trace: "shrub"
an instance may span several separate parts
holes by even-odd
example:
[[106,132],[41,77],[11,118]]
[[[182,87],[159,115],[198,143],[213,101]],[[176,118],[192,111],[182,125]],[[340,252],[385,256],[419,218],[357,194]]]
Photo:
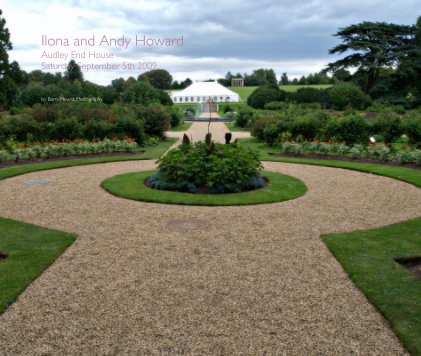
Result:
[[223,110],[224,114],[225,114],[229,112],[233,112],[234,111],[233,107],[229,104],[228,104],[224,106]]
[[123,118],[118,120],[116,124],[114,125],[112,135],[120,138],[124,138],[126,136],[130,137],[136,140],[137,143],[141,145],[145,143],[145,136],[143,126],[141,121],[132,118],[126,117],[128,118]]
[[194,108],[190,107],[187,107],[184,112],[184,117],[187,118],[194,118],[196,116],[196,112]]
[[404,130],[408,136],[409,139],[411,143],[416,144],[421,144],[421,116],[414,114],[412,114],[404,120],[403,124]]
[[58,105],[43,105],[38,103],[33,106],[33,107],[26,110],[26,113],[37,121],[40,122],[54,122],[58,120],[61,116],[60,112],[58,109]]
[[38,122],[31,118],[25,115],[20,115],[18,116],[14,116],[5,122],[5,138],[13,136],[17,141],[27,141],[28,135],[29,134],[38,139],[41,133],[41,127]]
[[373,123],[373,131],[377,134],[381,135],[382,141],[386,143],[390,143],[395,141],[400,138],[404,131],[404,127],[401,121],[398,117],[392,117],[390,118],[381,118]]
[[158,174],[148,179],[148,184],[152,187],[158,189],[194,192],[199,188],[207,188],[210,193],[225,193],[238,192],[257,188],[263,186],[263,182],[260,175],[261,165],[256,152],[244,147],[235,144],[225,145],[216,144],[211,151],[208,145],[199,142],[192,145],[182,145],[178,148],[170,151],[163,157],[159,159],[159,169]]
[[253,118],[253,112],[250,110],[245,110],[243,109],[239,111],[235,119],[234,125],[238,127],[246,128],[247,126],[248,128],[251,123]]
[[291,123],[290,122],[286,120],[278,119],[276,122],[269,124],[264,128],[263,133],[263,140],[270,146],[272,146],[278,143],[280,135],[285,132],[290,132],[291,127]]
[[267,103],[277,101],[281,101],[285,100],[286,95],[284,91],[281,91],[277,85],[270,84],[266,84],[257,88],[248,98],[247,102],[251,107],[256,108],[263,109]]
[[68,139],[73,140],[82,136],[82,127],[76,119],[60,119],[54,124],[53,128],[54,132],[50,132],[50,137],[59,140],[63,140]]
[[359,87],[354,84],[350,83],[339,83],[330,88],[329,91],[330,101],[333,108],[337,110],[343,110],[347,107],[351,107],[357,109],[364,109],[370,104],[371,100],[369,96],[362,91]]
[[139,81],[134,84],[128,87],[121,95],[122,101],[129,103],[137,103],[143,105],[149,105],[153,103],[159,103],[163,105],[172,105],[171,99],[165,91],[154,88],[150,83],[143,81]]
[[167,111],[170,116],[170,126],[172,127],[176,127],[183,123],[183,115],[181,111],[180,111],[178,107],[173,106],[167,108]]
[[153,104],[145,107],[141,110],[141,115],[144,125],[144,129],[146,134],[151,136],[155,136],[161,138],[165,138],[165,132],[169,129],[171,118],[163,106],[159,104]]
[[294,138],[301,136],[305,139],[311,139],[317,136],[319,129],[323,126],[315,117],[311,115],[307,115],[307,116],[299,118],[294,121],[291,126],[291,132]]
[[369,138],[369,124],[360,116],[356,114],[350,114],[339,119],[331,119],[328,123],[325,129],[325,133],[327,137],[332,138],[336,138],[336,140],[344,142],[348,144],[361,143],[367,143]]
[[272,101],[274,102],[270,102],[266,104],[265,104],[264,108],[268,110],[284,110],[288,109],[288,103],[283,102],[279,101]]
[[330,100],[328,90],[324,89],[306,88],[299,88],[296,92],[292,92],[287,94],[287,99],[294,102],[299,103],[318,103],[323,106],[327,106]]
[[[103,139],[107,137],[111,137],[113,130],[114,125],[110,123],[105,121],[92,120],[88,122],[87,122],[83,128],[83,137],[88,140]],[[134,137],[136,136],[129,135],[127,136]]]
[[264,130],[267,125],[272,124],[277,122],[279,120],[274,116],[268,115],[260,118],[255,121],[254,122],[251,128],[251,135],[259,139],[260,140],[264,140]]

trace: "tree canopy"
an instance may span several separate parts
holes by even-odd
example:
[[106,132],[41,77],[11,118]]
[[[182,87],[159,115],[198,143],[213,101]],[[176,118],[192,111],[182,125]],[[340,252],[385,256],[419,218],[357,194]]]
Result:
[[342,39],[342,43],[330,49],[329,54],[341,54],[350,51],[354,52],[343,58],[328,64],[327,71],[337,72],[340,69],[355,68],[366,73],[367,77],[364,90],[369,93],[379,77],[380,70],[387,67],[396,66],[404,59],[413,45],[415,34],[415,27],[382,22],[363,22],[358,24],[354,24],[341,29],[334,35]]
[[169,72],[163,69],[155,69],[150,71],[149,71],[139,75],[138,80],[145,80],[149,82],[152,86],[158,89],[169,89],[172,83],[173,79]]
[[83,74],[81,69],[79,65],[72,58],[68,64],[67,69],[65,73],[64,78],[70,82],[74,82],[77,80],[81,82],[83,81]]

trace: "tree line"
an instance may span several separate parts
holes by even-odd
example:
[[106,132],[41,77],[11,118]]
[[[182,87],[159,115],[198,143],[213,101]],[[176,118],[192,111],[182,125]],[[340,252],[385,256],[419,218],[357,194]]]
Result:
[[[340,39],[340,43],[329,50],[329,54],[347,54],[343,58],[328,64],[322,71],[297,78],[290,79],[285,71],[278,79],[274,70],[270,68],[261,68],[249,73],[227,73],[224,78],[219,78],[217,82],[230,87],[232,78],[243,78],[245,86],[281,85],[300,84],[304,85],[321,84],[335,84],[339,82],[352,82],[373,99],[380,99],[392,102],[406,100],[418,103],[421,101],[421,16],[414,25],[403,25],[381,22],[364,22],[339,29],[335,36]],[[79,66],[72,59],[65,73],[47,73],[37,70],[28,73],[20,69],[17,61],[9,62],[8,52],[13,48],[5,20],[0,9],[0,109],[7,109],[14,106],[30,105],[36,96],[40,97],[40,91],[50,95],[97,95],[103,97],[104,103],[111,103],[130,97],[139,97],[137,89],[127,90],[134,85],[139,85],[151,92],[150,87],[142,86],[138,82],[146,82],[153,88],[162,90],[171,89],[184,89],[193,83],[189,77],[182,81],[174,81],[170,73],[163,69],[156,69],[143,73],[136,78],[132,77],[114,79],[109,86],[101,86],[85,80]]]

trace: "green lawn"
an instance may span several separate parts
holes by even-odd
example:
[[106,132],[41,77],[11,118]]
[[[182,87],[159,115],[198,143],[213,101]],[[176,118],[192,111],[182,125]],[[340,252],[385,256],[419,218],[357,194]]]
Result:
[[235,127],[233,122],[225,122],[225,126],[227,127],[229,131],[236,132],[234,131],[241,132],[247,132],[250,130],[247,128]]
[[346,233],[323,235],[322,239],[347,272],[352,280],[364,293],[367,297],[378,309],[390,323],[393,330],[407,349],[414,355],[421,355],[421,281],[404,267],[395,261],[396,258],[404,257],[421,256],[421,217],[416,219],[376,229]]
[[240,95],[241,100],[246,101],[247,101],[247,99],[250,95],[257,87],[228,87],[230,90]]
[[[0,218],[0,252],[9,256],[0,262],[0,313],[7,309],[25,289],[36,278],[63,253],[68,246],[76,239],[76,235],[39,227],[21,222]],[[116,156],[56,161],[30,164],[0,169],[0,180],[30,172],[81,165],[119,161],[134,160],[157,159],[175,142],[176,138],[172,138],[155,146],[146,147],[143,154],[124,156]]]
[[35,278],[36,278],[62,254],[76,239],[76,235],[39,227],[21,222],[0,218],[0,252],[7,255],[5,259],[0,261],[0,314],[7,309]]
[[167,131],[174,132],[180,132],[187,131],[190,127],[193,124],[190,122],[183,122],[182,124],[176,127],[172,127]]
[[[280,89],[289,92],[294,92],[301,88],[307,88],[307,87],[319,89],[325,89],[330,87],[333,85],[283,85],[285,86],[280,86]],[[257,87],[231,87],[227,88],[235,92],[240,95],[240,97],[243,101],[247,101],[247,99],[250,95]]]
[[279,86],[280,89],[289,92],[295,92],[299,89],[304,88],[325,89],[329,88],[333,85],[329,84],[320,85],[283,85]]
[[278,173],[270,172],[262,172],[262,175],[269,179],[269,183],[266,187],[252,191],[232,194],[196,194],[159,190],[146,187],[143,183],[149,176],[153,175],[157,171],[140,172],[128,173],[111,177],[102,182],[101,186],[110,193],[117,196],[129,199],[147,202],[154,202],[170,204],[210,206],[233,205],[244,205],[270,203],[293,199],[303,195],[307,190],[305,184],[299,179]]

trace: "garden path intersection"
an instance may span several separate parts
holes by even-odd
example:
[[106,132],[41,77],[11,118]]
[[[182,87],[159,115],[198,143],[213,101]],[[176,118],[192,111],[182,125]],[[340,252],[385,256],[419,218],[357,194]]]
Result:
[[[382,226],[416,217],[421,210],[421,190],[409,184],[384,177],[334,168],[270,162],[264,162],[265,169],[294,176],[305,182],[309,192],[297,199],[278,203],[249,206],[203,207],[167,205],[126,200],[111,195],[100,187],[101,181],[118,174],[156,168],[156,161],[127,161],[36,172],[0,181],[0,216],[79,234],[76,242],[32,284],[0,318],[0,355],[23,355],[208,354],[273,354],[306,355],[352,354],[403,355],[405,351],[383,318],[354,285],[320,238],[321,234]],[[189,132],[202,138],[208,124],[194,123]],[[226,128],[212,123],[214,137],[223,137]],[[55,184],[24,184],[46,180]]]

